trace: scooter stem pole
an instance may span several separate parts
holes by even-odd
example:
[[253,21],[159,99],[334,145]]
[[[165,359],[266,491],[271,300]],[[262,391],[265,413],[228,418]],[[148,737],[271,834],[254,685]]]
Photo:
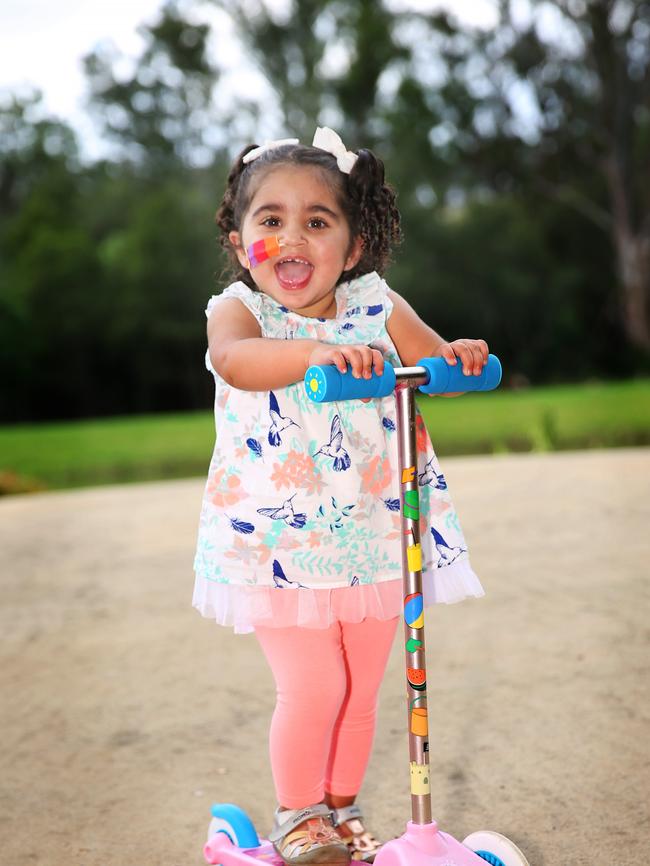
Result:
[[400,486],[402,566],[404,601],[404,633],[407,675],[407,705],[412,815],[413,823],[423,825],[432,823],[426,682],[426,666],[423,598],[422,593],[422,558],[420,541],[416,430],[416,413],[414,388],[428,380],[428,373],[422,367],[396,368],[396,416],[399,441],[399,478]]

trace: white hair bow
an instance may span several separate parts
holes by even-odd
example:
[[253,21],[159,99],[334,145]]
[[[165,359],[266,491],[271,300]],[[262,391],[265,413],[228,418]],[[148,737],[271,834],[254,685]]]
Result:
[[349,174],[358,157],[357,154],[347,150],[340,137],[335,131],[327,127],[317,127],[313,140],[312,146],[327,151],[335,157],[340,171],[344,173]]
[[260,156],[265,152],[271,150],[287,145],[295,145],[299,143],[298,138],[285,138],[287,139],[273,140],[267,140],[261,145],[246,153],[242,160],[244,163],[248,163],[254,160]]

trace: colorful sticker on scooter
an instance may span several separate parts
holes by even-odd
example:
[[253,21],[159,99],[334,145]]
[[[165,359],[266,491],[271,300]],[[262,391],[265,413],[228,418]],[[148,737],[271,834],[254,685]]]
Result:
[[423,604],[423,598],[421,593],[413,593],[406,596],[404,600],[404,617],[407,624],[412,628],[418,629],[423,627],[424,623]]
[[419,499],[417,490],[408,490],[404,492],[404,501],[403,513],[406,518],[415,520],[419,520]]
[[425,795],[430,793],[429,766],[425,764],[420,765],[415,762],[410,762],[411,793],[414,795]]
[[405,647],[408,653],[415,653],[423,645],[423,641],[413,638],[409,638],[406,643]]
[[415,707],[411,709],[410,728],[412,734],[421,737],[428,737],[428,715],[427,708],[423,707]]
[[411,466],[402,470],[402,484],[405,484],[414,481],[415,477],[415,466]]
[[418,691],[422,691],[426,690],[426,670],[421,668],[409,668],[407,670],[407,681],[412,688]]
[[421,547],[419,543],[418,544],[410,545],[407,549],[407,556],[408,570],[412,572],[422,571],[422,562]]

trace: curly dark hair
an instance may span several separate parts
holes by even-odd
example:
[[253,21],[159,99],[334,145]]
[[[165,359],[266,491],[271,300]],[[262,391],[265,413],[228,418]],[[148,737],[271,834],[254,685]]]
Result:
[[228,254],[229,264],[227,275],[243,282],[253,289],[257,289],[248,271],[241,267],[229,238],[229,233],[239,228],[261,179],[271,170],[279,166],[309,166],[321,171],[324,180],[331,189],[346,218],[350,231],[351,245],[357,237],[361,237],[363,248],[359,262],[351,269],[342,273],[338,282],[349,280],[375,270],[382,275],[390,262],[391,247],[401,240],[400,218],[394,190],[384,181],[384,163],[370,150],[360,148],[355,164],[348,175],[340,171],[333,155],[319,148],[290,144],[266,151],[249,163],[243,163],[243,157],[258,145],[248,145],[236,158],[228,175],[226,189],[215,219],[220,231],[220,243]]

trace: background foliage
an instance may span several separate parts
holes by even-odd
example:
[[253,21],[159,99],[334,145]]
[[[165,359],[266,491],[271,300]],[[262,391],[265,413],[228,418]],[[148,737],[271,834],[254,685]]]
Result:
[[385,160],[389,179],[398,190],[406,237],[387,278],[444,336],[484,336],[503,359],[509,381],[542,383],[631,376],[648,371],[650,270],[650,3],[630,0],[494,0],[500,21],[488,31],[466,26],[449,15],[416,13],[395,3],[372,0],[294,0],[283,15],[259,0],[213,5],[232,18],[248,54],[275,94],[272,109],[253,96],[229,110],[217,97],[222,71],[197,3],[166,3],[157,22],[143,30],[147,44],[129,75],[122,74],[119,56],[104,47],[86,58],[90,107],[112,156],[92,163],[82,160],[73,130],[44,112],[38,98],[4,97],[0,120],[0,421],[7,422],[202,408],[211,401],[211,383],[201,364],[206,345],[203,312],[207,298],[224,284],[213,219],[231,156],[272,116],[278,137],[293,134],[308,142],[317,123],[337,127],[349,148],[372,147]]

